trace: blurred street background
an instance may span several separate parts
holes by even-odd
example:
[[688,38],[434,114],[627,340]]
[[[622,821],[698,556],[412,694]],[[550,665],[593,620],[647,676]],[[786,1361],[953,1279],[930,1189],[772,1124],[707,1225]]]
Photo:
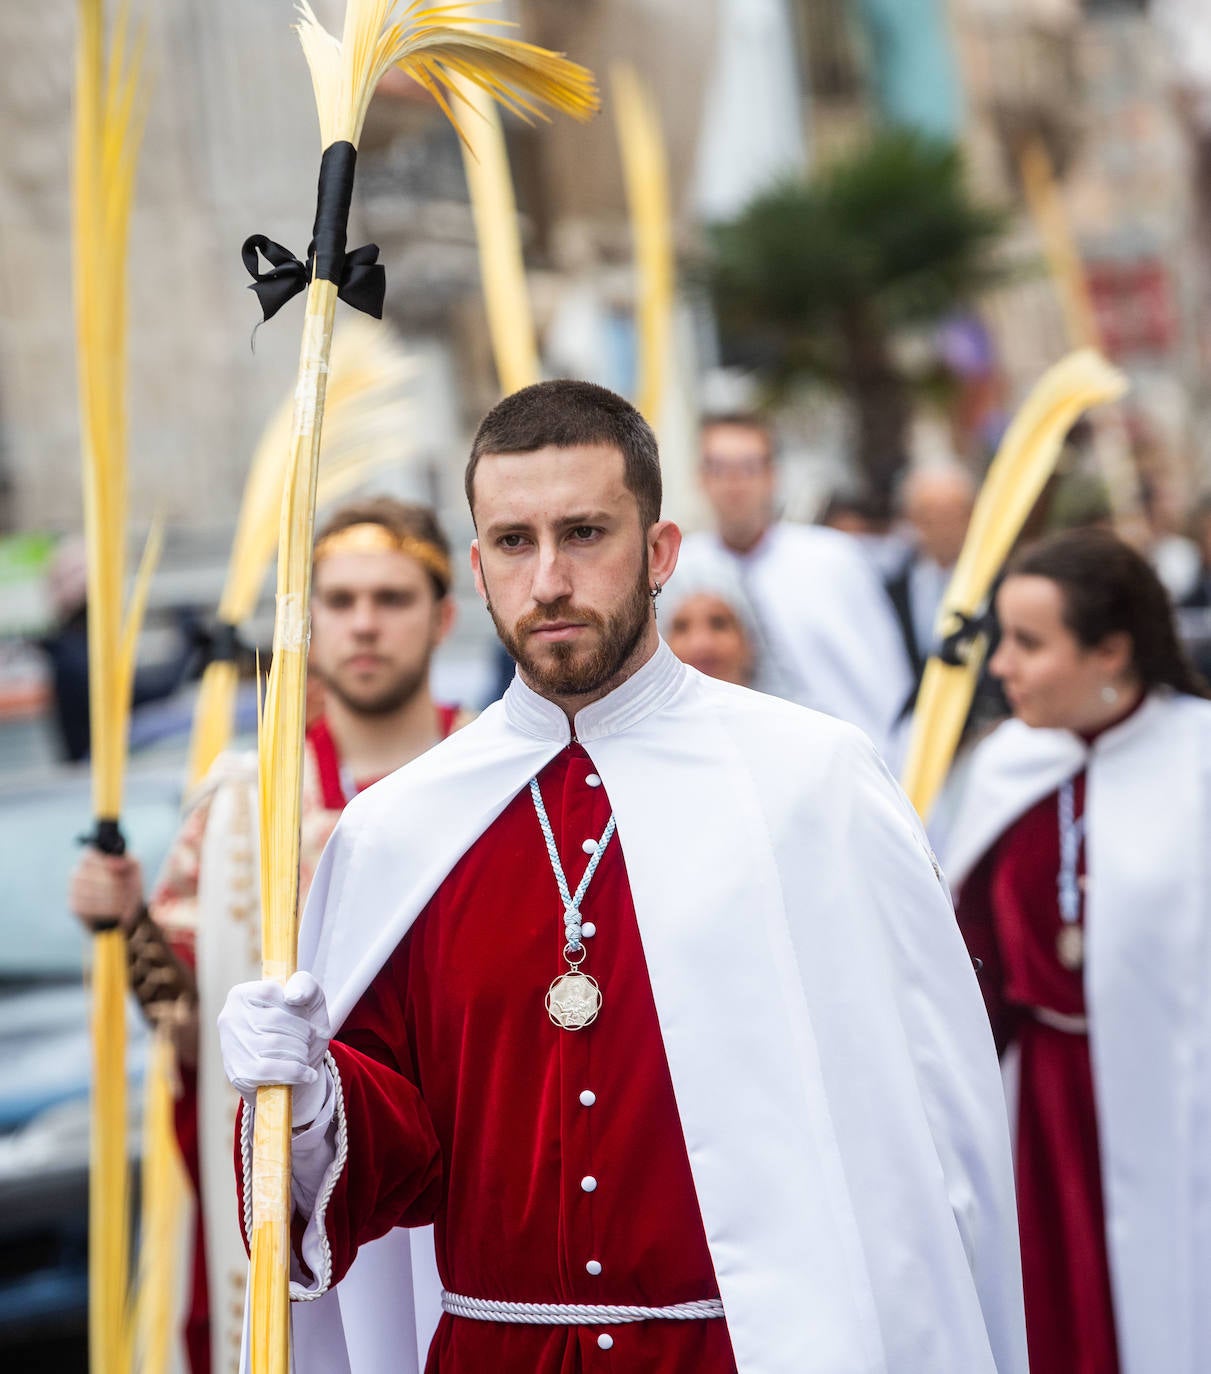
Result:
[[[661,433],[670,514],[692,528],[704,518],[694,481],[697,415],[767,405],[781,436],[787,514],[814,520],[834,497],[890,501],[902,465],[957,457],[978,474],[1026,387],[1073,343],[1072,329],[1089,327],[1134,383],[1122,422],[1150,539],[1182,549],[1191,585],[1197,565],[1184,537],[1211,467],[1208,301],[1211,290],[1211,20],[1196,0],[722,0],[688,7],[670,0],[524,0],[509,7],[528,39],[568,52],[606,78],[612,61],[631,60],[655,94],[667,143],[681,265],[675,360]],[[162,1],[148,11],[152,94],[132,234],[131,399],[132,541],[161,513],[169,538],[142,652],[144,664],[174,660],[181,611],[214,607],[249,458],[266,419],[291,387],[298,343],[287,316],[250,339],[256,312],[237,249],[256,230],[300,250],[308,238],[317,141],[312,97],[285,0]],[[80,533],[81,505],[68,234],[73,7],[55,4],[3,7],[0,35],[15,59],[0,104],[5,133],[0,183],[0,759],[7,769],[54,758],[47,662],[30,641],[54,629],[56,611],[45,575],[59,540]],[[475,238],[457,137],[423,92],[403,82],[376,98],[361,152],[352,241],[377,241],[388,265],[387,315],[416,361],[415,418],[397,465],[368,485],[435,501],[460,545],[470,531],[460,487],[469,431],[497,394],[480,293]],[[592,125],[509,123],[509,147],[545,370],[635,389],[634,274],[620,163],[609,108]],[[1053,273],[1022,175],[1033,155],[1054,188],[1082,265],[1086,299],[1073,305]],[[468,601],[438,677],[444,692],[478,704],[490,690],[487,617]],[[1069,504],[1097,506],[1097,467],[1073,456]],[[744,220],[751,200],[779,184],[781,225]],[[723,270],[748,252],[765,252],[765,277]],[[924,258],[912,237],[934,237]]]
[[[1079,344],[1098,345],[1133,384],[1110,424],[1074,430],[1035,526],[1111,519],[1156,561],[1196,651],[1205,643],[1211,578],[1211,9],[1204,0],[515,0],[504,7],[526,39],[567,53],[599,74],[608,107],[593,124],[505,122],[544,373],[587,378],[633,396],[637,365],[634,251],[607,80],[612,62],[631,62],[655,97],[666,143],[679,270],[674,335],[660,426],[668,515],[693,530],[708,517],[696,480],[702,416],[760,409],[778,436],[784,514],[850,531],[889,576],[913,545],[900,498],[910,469],[959,466],[977,485],[1017,404],[1046,368]],[[9,59],[0,98],[0,1017],[0,1357],[19,1370],[82,1368],[87,1050],[79,972],[84,941],[65,911],[64,885],[90,806],[64,685],[83,641],[82,514],[70,248],[70,152],[75,6],[66,0],[0,5],[0,42]],[[301,251],[310,235],[318,145],[313,97],[287,0],[158,0],[144,7],[151,92],[131,235],[130,349],[131,557],[157,516],[167,532],[139,657],[144,702],[134,713],[128,830],[150,873],[175,830],[196,675],[196,631],[214,614],[250,457],[269,418],[293,387],[300,303],[261,329],[238,249],[256,231]],[[387,267],[387,319],[415,365],[400,453],[362,488],[434,503],[458,551],[459,623],[435,664],[435,695],[477,709],[496,694],[500,665],[462,553],[472,534],[461,483],[471,432],[499,393],[481,296],[475,233],[458,138],[424,91],[403,79],[379,90],[361,144],[350,243],[377,242]],[[265,647],[272,637],[272,580],[244,637]],[[315,8],[332,28],[342,9],[332,0]]]

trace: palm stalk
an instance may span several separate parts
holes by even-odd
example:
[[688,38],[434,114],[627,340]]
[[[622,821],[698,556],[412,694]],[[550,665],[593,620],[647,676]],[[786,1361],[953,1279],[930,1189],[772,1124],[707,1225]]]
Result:
[[173,1115],[175,1068],[172,1044],[166,1028],[157,1027],[152,1039],[144,1095],[142,1194],[137,1283],[133,1306],[133,1368],[141,1374],[168,1374],[173,1368],[179,1316],[176,1302],[182,1261],[186,1247],[186,1221],[189,1213],[190,1189],[177,1144]]
[[671,336],[675,273],[667,161],[655,102],[633,67],[619,63],[610,74],[632,231],[637,277],[638,384],[636,406],[654,428],[659,422]]
[[[110,853],[122,853],[121,814],[136,645],[159,541],[157,530],[149,540],[125,616],[123,612],[127,510],[127,416],[126,412],[127,244],[141,125],[140,50],[128,51],[126,9],[121,9],[107,56],[102,0],[80,0],[74,122],[73,201],[73,266],[81,427],[85,533],[88,553],[88,625],[92,803],[97,824],[93,843]],[[130,1237],[125,1046],[126,972],[125,938],[115,924],[93,940],[92,1077],[89,1225],[89,1349],[92,1374],[125,1374],[131,1354],[128,1309]]]
[[[1102,337],[1080,253],[1045,143],[1037,136],[1026,141],[1017,157],[1028,209],[1042,243],[1049,272],[1061,311],[1070,348],[1103,348]],[[1138,479],[1131,458],[1131,447],[1120,407],[1113,407],[1099,413],[1093,422],[1093,451],[1099,464],[1116,519],[1123,520],[1139,513]]]
[[462,135],[463,160],[476,230],[482,287],[490,337],[499,386],[504,395],[540,380],[540,365],[505,139],[499,111],[487,90],[460,82],[450,107]]
[[[287,980],[296,963],[299,834],[305,707],[306,648],[315,502],[327,372],[338,287],[344,251],[342,224],[333,265],[321,261],[319,243],[306,301],[301,354],[281,512],[273,660],[264,700],[259,757],[263,973],[266,978]],[[596,107],[592,75],[556,54],[482,30],[484,20],[461,5],[396,4],[393,0],[348,0],[341,39],[325,31],[304,3],[298,30],[312,78],[325,156],[344,142],[356,150],[369,102],[381,77],[396,65],[416,79],[454,120],[448,97],[460,77],[523,117],[539,114],[544,104],[586,117]],[[253,1147],[250,1318],[251,1374],[289,1374],[290,1090],[264,1087],[257,1094]]]
[[1011,423],[983,483],[962,549],[938,615],[935,638],[944,643],[948,638],[959,648],[950,662],[935,653],[927,664],[918,697],[902,779],[903,787],[923,820],[927,820],[950,767],[970,705],[988,641],[982,629],[964,637],[961,631],[985,610],[991,588],[1054,468],[1067,432],[1088,408],[1118,399],[1127,390],[1127,380],[1092,349],[1072,352],[1040,379]]

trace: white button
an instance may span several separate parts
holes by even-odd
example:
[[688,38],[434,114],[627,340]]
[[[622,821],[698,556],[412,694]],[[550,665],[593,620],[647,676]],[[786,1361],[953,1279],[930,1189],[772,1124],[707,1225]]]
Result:
[[581,1181],[581,1187],[584,1192],[590,1193],[596,1190],[597,1186],[597,1180],[592,1176],[585,1176]]
[[583,938],[593,938],[596,933],[596,927],[594,922],[583,922],[581,930]]
[[595,773],[590,773],[585,780],[587,785],[595,788],[602,785],[602,781],[599,775]]
[[593,1106],[596,1101],[596,1094],[591,1090],[583,1090],[579,1096],[579,1100],[582,1106],[589,1107]]
[[586,1263],[586,1270],[589,1275],[596,1276],[600,1275],[602,1271],[602,1264],[596,1260],[591,1260]]
[[609,1350],[613,1347],[614,1341],[613,1337],[607,1333],[603,1333],[598,1336],[597,1341],[598,1347],[603,1350]]
[[582,845],[582,851],[589,855],[594,854],[598,846],[598,841],[591,839],[586,839]]

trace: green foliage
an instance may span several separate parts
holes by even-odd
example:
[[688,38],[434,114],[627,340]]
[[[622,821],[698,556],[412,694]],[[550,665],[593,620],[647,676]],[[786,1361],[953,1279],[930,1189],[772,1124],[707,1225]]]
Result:
[[810,371],[854,375],[853,340],[854,331],[886,337],[894,328],[937,321],[1007,276],[996,252],[1006,224],[1005,214],[975,202],[966,188],[961,157],[955,147],[905,130],[890,130],[810,181],[785,181],[757,197],[736,219],[711,229],[713,253],[708,277],[728,342],[771,363],[777,373]]

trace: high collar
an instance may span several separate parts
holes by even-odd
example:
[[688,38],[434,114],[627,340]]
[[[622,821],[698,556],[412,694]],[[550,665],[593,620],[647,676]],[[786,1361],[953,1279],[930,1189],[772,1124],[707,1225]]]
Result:
[[1113,732],[1123,725],[1139,712],[1149,700],[1149,695],[1147,691],[1143,691],[1133,704],[1126,710],[1121,712],[1111,721],[1098,729],[1091,732],[1077,732],[1085,745],[1090,749],[1102,737]]
[[[629,678],[606,696],[582,709],[575,717],[575,739],[582,744],[624,731],[668,702],[686,679],[686,669],[662,640],[651,658]],[[516,729],[535,738],[566,744],[574,737],[563,709],[526,685],[516,674],[503,699],[507,718]]]
[[1089,754],[1098,753],[1113,749],[1123,743],[1129,743],[1141,731],[1147,731],[1163,711],[1164,704],[1173,698],[1174,693],[1169,689],[1162,687],[1145,693],[1129,711],[1115,722],[1096,733],[1092,738],[1075,736]]

